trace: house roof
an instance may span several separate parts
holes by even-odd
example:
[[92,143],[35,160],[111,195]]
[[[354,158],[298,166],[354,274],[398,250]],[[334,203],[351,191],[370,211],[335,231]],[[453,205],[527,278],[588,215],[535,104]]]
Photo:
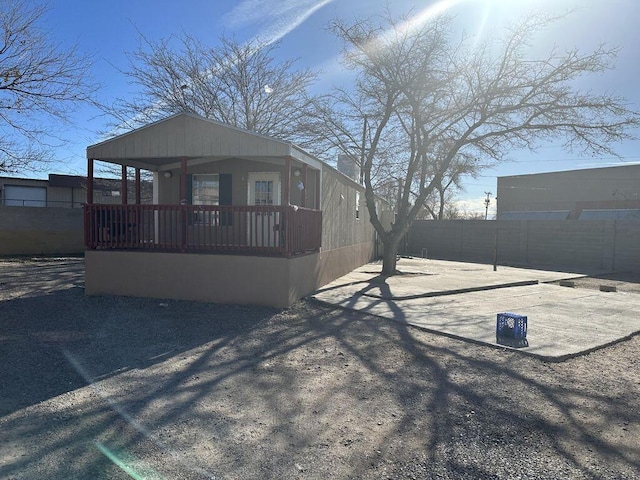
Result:
[[640,220],[640,209],[585,209],[580,214],[579,219],[582,220]]
[[571,212],[570,210],[557,210],[553,211],[509,211],[498,214],[498,220],[566,220]]
[[49,186],[53,187],[74,188],[86,188],[86,177],[78,176],[74,175],[54,174],[49,174],[48,176]]
[[526,179],[546,177],[573,176],[580,174],[589,173],[596,175],[601,175],[609,173],[613,173],[623,175],[635,174],[636,176],[640,170],[640,164],[636,163],[630,163],[632,164],[589,168],[576,169],[555,171],[535,173],[520,174],[503,176],[499,176],[498,180],[510,181],[516,179]]
[[242,158],[261,161],[279,161],[288,157],[317,169],[321,168],[324,163],[291,143],[269,137],[218,122],[190,113],[180,113],[165,119],[155,122],[105,141],[87,147],[87,158],[156,171],[179,167],[181,158],[187,158],[190,165],[228,158]]

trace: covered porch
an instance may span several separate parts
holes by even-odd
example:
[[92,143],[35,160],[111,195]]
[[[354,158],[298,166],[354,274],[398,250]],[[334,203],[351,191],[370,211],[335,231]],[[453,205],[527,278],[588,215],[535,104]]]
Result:
[[[88,169],[87,202],[85,209],[85,245],[90,250],[134,250],[154,252],[238,254],[287,257],[319,251],[322,237],[322,215],[320,204],[322,163],[294,145],[208,120],[196,115],[182,113],[87,148]],[[96,161],[119,165],[121,169],[121,205],[95,203],[93,184]],[[141,178],[145,170],[153,174],[153,204],[142,204],[140,200]],[[127,192],[130,182],[134,183],[134,199],[128,198]],[[127,179],[132,168],[135,172],[134,180]]]

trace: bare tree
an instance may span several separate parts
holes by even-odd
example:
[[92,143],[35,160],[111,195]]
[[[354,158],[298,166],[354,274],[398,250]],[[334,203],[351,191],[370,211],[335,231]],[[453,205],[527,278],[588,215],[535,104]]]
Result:
[[[432,193],[426,197],[423,203],[425,209],[434,220],[441,220],[451,218],[451,212],[450,207],[455,198],[455,193],[463,189],[462,181],[464,176],[476,177],[480,167],[474,164],[473,159],[463,155],[459,155],[449,166],[442,176],[436,179]],[[420,194],[414,193],[416,197]]]
[[423,202],[423,210],[416,217],[416,219],[429,219],[436,220],[451,219],[450,213],[457,214],[457,209],[453,209],[453,203],[455,200],[455,191],[448,182],[437,187]]
[[42,25],[47,6],[21,0],[0,0],[0,172],[14,172],[39,169],[51,156],[50,151],[52,144],[61,144],[61,139],[56,137],[57,123],[68,123],[70,112],[81,103],[91,101],[96,88],[88,76],[92,64],[89,57],[78,54],[77,47],[65,48],[49,39]]
[[[560,139],[568,150],[586,154],[613,154],[611,143],[632,137],[630,130],[639,124],[639,115],[625,106],[624,98],[581,91],[575,87],[575,80],[585,74],[600,72],[612,68],[618,49],[602,46],[591,52],[553,50],[541,59],[528,58],[529,43],[538,32],[556,18],[533,14],[508,30],[502,41],[471,47],[464,39],[457,43],[450,41],[451,19],[443,15],[418,25],[405,18],[397,21],[387,15],[378,22],[368,20],[349,25],[337,20],[332,25],[333,31],[345,42],[345,64],[358,73],[353,93],[338,91],[331,96],[334,103],[323,120],[335,144],[344,147],[357,135],[364,112],[371,131],[362,150],[366,202],[372,222],[384,243],[383,275],[395,274],[397,247],[429,196],[441,186],[456,164],[464,166],[465,171],[472,174],[487,165],[503,161],[511,150],[523,148],[535,149],[543,140]],[[385,229],[375,209],[376,175],[401,179],[395,220],[390,229]]]
[[189,112],[265,135],[305,144],[304,138],[299,135],[300,127],[313,104],[306,91],[316,78],[316,74],[309,70],[294,70],[294,60],[275,61],[272,55],[278,44],[251,42],[242,44],[223,36],[215,47],[208,47],[189,35],[184,35],[153,41],[140,35],[140,45],[136,51],[129,53],[130,67],[125,73],[141,91],[132,99],[119,99],[109,110],[115,119],[110,128],[132,129],[175,113]]

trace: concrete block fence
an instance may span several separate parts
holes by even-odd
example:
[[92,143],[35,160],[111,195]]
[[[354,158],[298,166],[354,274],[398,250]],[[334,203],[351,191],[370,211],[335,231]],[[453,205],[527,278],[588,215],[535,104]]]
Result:
[[83,227],[83,209],[0,206],[0,256],[21,255],[45,255],[78,254],[84,252]]
[[415,221],[408,235],[405,254],[434,258],[485,263],[493,263],[496,249],[498,264],[560,268],[568,268],[584,271],[625,271],[640,272],[640,222],[633,220],[628,221],[618,220],[525,220],[521,221],[469,220],[431,221]]

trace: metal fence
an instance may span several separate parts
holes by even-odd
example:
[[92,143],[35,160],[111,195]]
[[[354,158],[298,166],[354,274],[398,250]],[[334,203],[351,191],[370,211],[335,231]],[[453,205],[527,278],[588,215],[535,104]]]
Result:
[[67,201],[38,200],[32,199],[22,199],[0,198],[0,205],[5,206],[31,207],[70,208],[82,208],[85,202]]

